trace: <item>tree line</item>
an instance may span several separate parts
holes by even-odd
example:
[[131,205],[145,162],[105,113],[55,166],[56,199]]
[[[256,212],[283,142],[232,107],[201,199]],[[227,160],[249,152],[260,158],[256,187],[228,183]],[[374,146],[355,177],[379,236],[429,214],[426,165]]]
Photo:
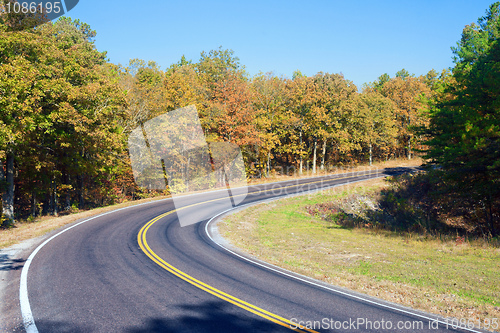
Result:
[[202,53],[196,63],[184,57],[164,70],[155,62],[135,59],[125,66],[110,63],[94,44],[96,33],[85,23],[67,18],[43,24],[34,29],[21,29],[22,18],[0,20],[0,179],[2,191],[2,217],[6,224],[15,219],[99,206],[159,194],[136,186],[130,166],[127,148],[127,137],[132,130],[151,119],[166,112],[190,105],[196,106],[208,142],[230,141],[241,147],[248,176],[253,177],[266,177],[275,173],[312,172],[343,166],[401,157],[410,158],[417,152],[433,145],[432,139],[438,134],[422,131],[436,128],[436,107],[450,96],[450,85],[458,81],[455,72],[430,70],[426,75],[416,76],[403,69],[392,76],[383,73],[376,81],[359,88],[341,74],[318,73],[310,77],[296,70],[291,78],[265,73],[250,76],[232,50],[220,48]]

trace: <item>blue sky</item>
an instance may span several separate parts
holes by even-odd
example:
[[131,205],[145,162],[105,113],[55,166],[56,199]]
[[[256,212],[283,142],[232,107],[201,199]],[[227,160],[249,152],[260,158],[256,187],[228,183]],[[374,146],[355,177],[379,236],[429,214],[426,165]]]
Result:
[[125,64],[133,58],[156,61],[162,68],[166,68],[184,55],[196,62],[199,58],[200,52],[218,48],[232,49],[251,75],[271,71],[278,75],[290,77],[296,69],[307,75],[313,75],[318,72],[341,73],[360,88],[363,83],[373,81],[384,72],[391,75],[403,68],[418,75],[423,74],[433,68],[439,71],[452,66],[452,53],[450,49],[459,40],[464,26],[478,20],[493,1],[476,0],[390,1],[271,1],[208,1],[128,1],[80,0],[79,4],[67,15],[88,23],[97,32],[96,45],[100,51],[107,51],[111,62]]

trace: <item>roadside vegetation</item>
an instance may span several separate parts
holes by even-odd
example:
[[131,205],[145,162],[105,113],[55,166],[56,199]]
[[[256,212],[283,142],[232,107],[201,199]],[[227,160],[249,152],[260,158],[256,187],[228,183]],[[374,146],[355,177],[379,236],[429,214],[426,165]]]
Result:
[[[357,87],[340,73],[319,73],[309,76],[296,71],[290,79],[270,73],[248,74],[233,51],[221,47],[201,52],[199,59],[190,60],[185,57],[163,69],[154,61],[134,59],[128,64],[114,64],[107,61],[105,51],[96,49],[97,32],[83,22],[66,18],[40,25],[35,29],[26,29],[23,20],[34,20],[21,14],[5,14],[0,17],[0,192],[2,199],[2,226],[7,227],[17,221],[81,210],[160,195],[168,195],[169,191],[161,191],[139,188],[135,183],[128,154],[127,141],[129,133],[149,120],[175,109],[195,104],[208,142],[231,142],[241,147],[248,177],[252,180],[265,178],[273,175],[314,174],[367,163],[413,157],[416,149],[423,148],[410,126],[427,124],[428,118],[420,111],[427,108],[427,101],[433,100],[449,77],[450,72],[432,70],[422,75],[414,75],[403,69],[392,75],[384,74],[375,82],[364,87]],[[1,0],[0,9],[8,2],[14,0]]]
[[455,235],[465,238],[478,238],[496,240],[500,239],[500,237],[492,234],[491,229],[486,220],[467,214],[466,207],[456,205],[457,198],[453,196],[436,196],[432,191],[434,171],[424,171],[420,170],[386,179],[390,186],[369,197],[353,195],[340,201],[326,203],[309,207],[309,213],[321,215],[325,220],[333,222],[344,227],[368,227],[403,232],[416,232],[426,234],[440,234]]
[[226,217],[218,223],[220,233],[234,246],[263,260],[296,272],[336,285],[442,316],[479,320],[500,318],[500,242],[499,238],[465,235],[446,229],[426,229],[398,226],[384,226],[368,219],[367,213],[378,210],[383,191],[389,191],[393,186],[390,181],[378,179],[339,187],[324,192],[257,205]]
[[[500,237],[500,73],[500,3],[495,2],[477,22],[466,26],[463,30],[461,39],[453,49],[455,65],[450,79],[429,109],[429,125],[418,130],[423,136],[425,157],[429,162],[428,172],[415,180],[406,180],[400,190],[421,188],[408,197],[418,203],[417,207],[428,212],[429,219],[445,223],[448,219],[460,224],[467,225],[478,232]],[[423,195],[423,200],[416,197]]]

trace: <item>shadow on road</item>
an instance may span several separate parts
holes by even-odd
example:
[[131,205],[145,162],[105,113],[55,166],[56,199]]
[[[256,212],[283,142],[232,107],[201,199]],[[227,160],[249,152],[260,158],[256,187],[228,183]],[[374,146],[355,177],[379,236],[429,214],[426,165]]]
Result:
[[151,318],[142,326],[127,329],[126,332],[131,333],[183,332],[201,332],[206,333],[215,332],[219,333],[250,332],[289,332],[289,329],[278,325],[265,319],[262,319],[250,313],[241,313],[242,311],[228,303],[220,301],[212,301],[203,303],[199,305],[185,305],[177,307],[185,314],[175,318]]
[[40,333],[46,332],[63,333],[80,333],[95,332],[99,332],[99,330],[93,330],[89,328],[91,327],[87,327],[80,325],[76,325],[73,323],[66,323],[57,321],[45,320],[37,320],[36,325]]
[[413,173],[424,170],[422,167],[395,167],[391,168],[386,168],[382,170],[385,174],[393,176],[398,175],[405,173]]
[[9,255],[3,254],[1,255],[0,256],[0,271],[8,271],[19,270],[23,267],[26,260],[27,259],[13,259],[8,256]]
[[[111,323],[103,323],[99,327],[98,322],[90,323],[85,323],[63,322],[55,320],[48,320],[40,319],[36,320],[36,325],[40,333],[93,333],[110,332],[143,333],[170,333],[187,332],[191,333],[195,332],[206,333],[237,333],[274,332],[288,332],[291,330],[281,326],[265,319],[252,314],[233,305],[223,301],[210,301],[195,305],[179,305],[174,308],[166,308],[165,315],[159,317],[139,318],[137,324],[127,327],[121,326],[119,319]],[[173,310],[169,314],[169,309]]]

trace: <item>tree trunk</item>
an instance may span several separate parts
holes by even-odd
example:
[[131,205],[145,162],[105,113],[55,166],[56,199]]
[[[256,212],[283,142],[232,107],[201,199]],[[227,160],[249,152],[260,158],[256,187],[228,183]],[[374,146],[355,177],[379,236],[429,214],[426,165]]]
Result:
[[187,158],[186,173],[186,192],[189,192],[190,188],[190,157]]
[[66,211],[70,211],[71,209],[71,200],[69,191],[68,191],[65,196],[65,203],[64,210]]
[[53,182],[53,214],[54,216],[58,216],[58,210],[57,193],[57,184],[55,180]]
[[316,137],[314,141],[313,158],[313,174],[316,174],[316,167],[317,151],[317,141]]
[[16,222],[14,220],[14,154],[11,152],[7,153],[6,160],[6,169],[4,174],[3,169],[3,162],[0,168],[2,170],[0,177],[5,186],[4,190],[2,192],[2,213],[4,218],[10,223]]
[[69,175],[67,173],[65,176],[66,181],[65,182],[68,187],[66,190],[65,194],[65,198],[64,211],[70,211],[71,207],[71,193],[70,189],[71,183],[71,179]]
[[84,188],[83,190],[84,181],[83,176],[79,176],[81,175],[77,176],[78,189],[78,193],[79,209],[84,209],[84,192],[83,194]]
[[[77,177],[78,189],[78,193],[79,209],[84,209],[85,202],[84,201],[84,176],[82,175],[78,175]],[[149,143],[145,132],[143,123],[141,121],[141,126],[145,141],[149,148]],[[85,148],[82,148],[81,155],[82,158],[85,159]],[[150,149],[148,149],[149,153],[151,153]]]
[[323,170],[325,169],[326,150],[327,145],[327,141],[326,139],[323,143],[322,153],[322,157],[320,169]]
[[267,156],[267,177],[271,176],[270,175],[270,166],[271,154],[271,150],[269,150]]
[[372,145],[370,142],[369,147],[369,165],[372,166]]
[[[410,160],[412,156],[411,155],[411,134],[409,134],[408,137],[408,148],[407,146],[408,152],[408,160]],[[411,116],[408,116],[408,126],[411,126],[412,122],[411,120]]]
[[0,219],[0,226],[4,225],[3,224],[3,202],[4,194],[6,189],[6,185],[4,168],[4,164],[3,160],[0,160],[0,191],[2,207],[2,219]]
[[300,140],[300,160],[299,175],[302,175],[303,173],[303,165],[302,148],[302,128],[300,131],[300,136],[299,134]]
[[36,207],[36,195],[35,191],[32,191],[32,198],[31,202],[32,208],[32,212],[31,214],[33,218],[36,217],[36,212],[37,214]]
[[486,214],[487,218],[487,222],[491,236],[493,237],[497,236],[497,231],[495,227],[493,209],[493,203],[492,205],[493,199],[491,193],[489,193],[486,200],[487,210]]
[[408,160],[410,160],[412,156],[411,155],[411,137],[409,134],[408,139],[407,154]]
[[333,163],[330,164],[336,165],[334,164],[338,163],[339,157],[338,158],[339,154],[338,144],[334,141],[333,140],[331,148],[332,150],[332,155]]

